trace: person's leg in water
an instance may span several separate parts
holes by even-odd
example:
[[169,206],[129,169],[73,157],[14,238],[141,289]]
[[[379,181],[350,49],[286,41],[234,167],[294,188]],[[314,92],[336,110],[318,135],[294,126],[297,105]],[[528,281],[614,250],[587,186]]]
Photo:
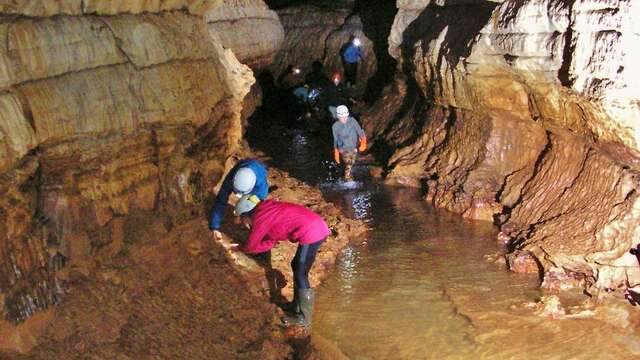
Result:
[[324,241],[324,239],[312,244],[298,245],[297,251],[291,263],[294,277],[294,309],[295,313],[291,316],[286,316],[284,320],[285,326],[293,325],[310,326],[312,318],[315,298],[314,290],[311,288],[308,276],[310,270],[316,258],[317,251]]
[[344,67],[345,79],[347,86],[350,87],[355,86],[356,82],[357,75],[357,71],[358,63],[350,63],[345,61],[344,63]]
[[349,181],[353,180],[352,171],[352,169],[356,161],[357,155],[358,154],[354,151],[346,151],[342,153],[342,158],[343,156],[345,170],[344,175],[345,180]]

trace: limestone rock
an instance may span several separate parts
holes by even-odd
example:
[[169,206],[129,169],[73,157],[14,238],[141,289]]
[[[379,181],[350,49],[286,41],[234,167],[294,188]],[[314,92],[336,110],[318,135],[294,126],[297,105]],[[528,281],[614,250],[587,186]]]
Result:
[[210,30],[223,46],[232,50],[240,62],[248,65],[253,69],[260,69],[270,64],[273,58],[279,49],[284,39],[284,30],[276,12],[269,9],[262,0],[225,0],[221,4],[205,14],[205,19]]
[[0,3],[0,13],[22,15],[32,17],[48,17],[58,15],[85,15],[89,14],[112,15],[127,13],[138,14],[146,12],[155,13],[165,11],[187,9],[191,14],[198,15],[203,15],[205,12],[218,5],[221,0],[156,0],[152,1],[140,0],[29,0],[20,1],[4,2]]
[[239,148],[242,134],[241,113],[243,100],[254,81],[251,70],[239,62],[231,50],[226,49],[210,34],[202,15],[217,1],[50,1],[0,5],[0,13],[25,16],[8,16],[0,29],[0,87],[5,91],[0,96],[0,207],[0,290],[4,301],[4,318],[16,324],[59,302],[63,289],[55,274],[68,263],[93,263],[95,254],[105,259],[118,254],[133,242],[143,240],[140,229],[153,228],[154,220],[161,219],[168,224],[180,224],[201,215],[210,192],[222,176],[227,158]]
[[535,274],[539,274],[541,269],[540,270],[539,262],[535,255],[530,252],[520,252],[516,253],[508,254],[507,261],[510,270],[519,273]]
[[213,47],[213,42],[207,30],[202,24],[202,18],[187,15],[180,12],[172,12],[159,15],[155,14],[133,15],[123,15],[115,17],[101,17],[100,19],[107,25],[120,49],[128,61],[138,68],[186,59],[191,60],[200,60],[215,56],[215,51]]
[[0,96],[0,173],[5,172],[32,149],[36,146],[36,140],[34,130],[25,117],[21,105],[16,97],[10,94],[4,94]]
[[638,80],[631,72],[640,57],[630,42],[637,42],[640,34],[636,20],[640,6],[630,1],[591,0],[587,1],[448,1],[397,1],[398,11],[389,39],[389,53],[401,62],[399,79],[383,95],[385,105],[375,105],[365,119],[365,127],[371,136],[391,149],[387,166],[388,181],[427,187],[427,199],[436,205],[472,218],[494,221],[499,224],[503,240],[523,251],[535,250],[542,269],[561,268],[585,278],[584,285],[602,289],[622,287],[625,282],[638,283],[640,271],[627,251],[637,244],[637,172],[640,168]]
[[42,79],[68,73],[109,65],[124,63],[126,59],[117,49],[116,41],[108,27],[99,18],[89,17],[62,17],[54,19],[26,19],[18,21],[5,23],[0,26],[1,38],[7,40],[0,42],[0,88],[5,89],[13,85],[28,81]]

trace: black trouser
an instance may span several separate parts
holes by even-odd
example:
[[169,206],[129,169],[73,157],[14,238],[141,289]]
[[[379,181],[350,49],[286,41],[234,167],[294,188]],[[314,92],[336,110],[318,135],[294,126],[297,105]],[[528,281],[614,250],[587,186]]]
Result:
[[357,72],[358,64],[357,62],[353,63],[351,63],[344,61],[343,66],[344,64],[345,81],[352,86],[356,84]]
[[318,249],[322,244],[326,238],[322,240],[311,244],[298,245],[296,253],[291,263],[294,277],[294,289],[310,289],[310,284],[308,278],[309,272],[315,260],[316,254]]

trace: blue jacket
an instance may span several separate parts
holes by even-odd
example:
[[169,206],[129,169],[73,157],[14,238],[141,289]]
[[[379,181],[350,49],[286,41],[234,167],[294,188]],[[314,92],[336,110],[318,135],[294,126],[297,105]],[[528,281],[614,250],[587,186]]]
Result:
[[269,187],[268,180],[268,171],[265,165],[260,161],[252,159],[246,159],[237,163],[231,170],[225,178],[216,198],[210,218],[209,228],[212,230],[219,230],[228,202],[229,197],[233,191],[233,184],[234,176],[240,168],[250,168],[256,175],[256,182],[250,194],[255,195],[262,200],[266,199]]
[[357,63],[360,57],[361,59],[362,57],[361,51],[360,47],[356,46],[352,43],[350,43],[346,48],[343,53],[343,57],[346,62],[349,63]]

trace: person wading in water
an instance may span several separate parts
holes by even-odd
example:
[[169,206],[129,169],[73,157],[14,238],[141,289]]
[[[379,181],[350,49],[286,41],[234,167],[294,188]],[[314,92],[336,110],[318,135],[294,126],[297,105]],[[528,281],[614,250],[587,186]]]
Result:
[[334,150],[334,159],[337,164],[340,164],[341,156],[344,161],[344,174],[345,180],[350,181],[353,179],[352,174],[352,168],[356,161],[358,151],[362,152],[366,150],[367,146],[366,134],[355,119],[350,116],[348,108],[344,105],[339,105],[336,110],[338,120],[333,123],[332,127]]

